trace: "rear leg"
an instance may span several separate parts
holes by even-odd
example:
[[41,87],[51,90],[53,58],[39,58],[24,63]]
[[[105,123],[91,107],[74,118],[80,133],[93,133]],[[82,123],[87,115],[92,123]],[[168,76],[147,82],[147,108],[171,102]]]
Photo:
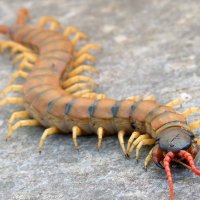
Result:
[[39,126],[41,125],[37,120],[33,119],[27,119],[29,120],[24,120],[18,121],[15,125],[11,126],[10,127],[10,128],[6,136],[6,140],[10,139],[11,136],[15,130],[21,127],[30,126]]
[[40,154],[42,152],[42,148],[45,141],[48,135],[49,136],[54,134],[58,134],[59,133],[59,129],[58,129],[56,127],[52,127],[45,129],[45,130],[42,135],[39,142],[38,146],[38,150]]
[[21,85],[11,85],[7,87],[1,91],[0,96],[0,97],[4,96],[8,93],[12,91],[15,91],[22,92],[23,88],[23,86]]
[[50,23],[50,27],[48,28],[51,30],[55,30],[53,31],[58,30],[61,28],[61,25],[58,20],[57,20],[53,17],[49,16],[45,16],[41,18],[38,23],[38,27],[41,28],[45,28],[45,26],[49,23]]

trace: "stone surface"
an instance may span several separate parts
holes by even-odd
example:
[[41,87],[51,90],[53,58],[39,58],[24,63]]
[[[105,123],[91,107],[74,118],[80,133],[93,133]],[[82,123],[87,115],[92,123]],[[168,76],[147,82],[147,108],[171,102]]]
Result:
[[[146,96],[154,93],[160,102],[165,103],[175,98],[180,97],[187,100],[179,110],[200,105],[200,68],[199,64],[200,58],[200,2],[196,0],[168,1],[170,0],[144,0],[130,1],[112,0],[108,1],[104,0],[70,0],[22,1],[0,0],[0,15],[1,23],[12,24],[15,19],[17,11],[22,6],[30,9],[31,15],[31,23],[36,23],[42,15],[52,15],[61,21],[64,26],[74,25],[91,36],[91,42],[98,42],[104,47],[102,52],[95,53],[98,59],[97,67],[101,72],[99,76],[94,76],[100,85],[98,91],[106,93],[110,96],[119,99],[129,96],[136,95]],[[13,105],[0,108],[0,199],[21,200],[30,200],[37,199],[42,200],[57,199],[61,200],[90,199],[100,200],[114,199],[127,200],[131,199],[140,200],[165,200],[169,198],[168,187],[165,172],[157,167],[152,163],[146,173],[142,168],[143,160],[148,152],[149,148],[143,148],[139,164],[133,159],[134,155],[129,160],[123,157],[118,144],[117,137],[108,137],[104,138],[102,150],[98,152],[95,147],[97,141],[96,136],[79,138],[80,150],[77,154],[74,149],[71,136],[57,135],[49,137],[46,141],[41,156],[37,151],[38,141],[44,129],[40,128],[21,128],[16,131],[10,141],[6,143],[4,139],[7,130],[6,122],[12,112],[21,108]],[[196,200],[200,199],[200,178],[185,169],[172,169],[173,175],[176,200]],[[10,76],[16,69],[8,59],[7,55],[1,56],[0,85],[1,90],[8,85]],[[189,123],[200,118],[200,114],[195,114],[189,118]]]

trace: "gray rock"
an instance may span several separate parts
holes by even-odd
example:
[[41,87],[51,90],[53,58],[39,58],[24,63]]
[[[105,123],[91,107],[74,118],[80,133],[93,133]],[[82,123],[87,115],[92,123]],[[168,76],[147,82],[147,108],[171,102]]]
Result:
[[[117,0],[95,0],[75,1],[71,0],[25,1],[0,0],[0,13],[1,23],[12,24],[15,20],[18,9],[23,6],[29,8],[31,13],[31,23],[36,23],[41,16],[52,15],[61,21],[64,26],[76,26],[91,36],[91,41],[103,45],[103,51],[95,53],[98,59],[97,67],[101,72],[99,76],[94,76],[101,86],[97,90],[118,99],[134,95],[148,96],[150,94],[154,94],[160,102],[165,103],[175,98],[181,97],[187,100],[178,110],[182,111],[186,108],[200,106],[200,71],[199,67],[200,55],[200,2],[196,0],[171,1],[165,0],[160,1],[154,0],[121,1]],[[152,163],[146,173],[142,168],[144,158],[149,151],[149,147],[144,147],[141,154],[141,158],[137,164],[132,155],[131,159],[124,159],[118,144],[117,137],[108,137],[104,138],[102,150],[98,152],[95,147],[97,140],[96,136],[79,138],[80,150],[77,154],[74,149],[72,140],[70,135],[55,135],[48,138],[45,142],[43,151],[40,156],[37,151],[38,141],[44,129],[40,128],[21,128],[16,131],[10,141],[5,142],[4,138],[7,130],[6,123],[11,113],[16,110],[22,110],[19,106],[9,106],[1,107],[0,122],[0,200],[32,200],[36,199],[43,200],[56,199],[63,200],[88,199],[105,200],[110,199],[165,200],[169,198],[169,192],[165,172],[157,167]],[[185,169],[172,169],[174,182],[176,200],[200,200],[200,178]],[[7,54],[0,57],[1,64],[0,77],[0,90],[8,86],[10,76],[16,69],[9,60]],[[195,114],[189,118],[189,123],[200,118],[200,114]],[[197,135],[199,130],[196,130]]]

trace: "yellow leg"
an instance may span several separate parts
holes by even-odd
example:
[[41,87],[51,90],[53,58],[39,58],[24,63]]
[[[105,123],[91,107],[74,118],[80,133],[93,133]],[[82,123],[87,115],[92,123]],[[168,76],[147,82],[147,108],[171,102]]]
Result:
[[120,130],[118,133],[118,138],[122,151],[124,154],[125,155],[126,155],[125,142],[124,141],[125,131],[124,130]]
[[74,67],[74,68],[80,65],[86,61],[88,60],[94,63],[96,63],[96,59],[93,55],[86,53],[84,54],[83,54],[79,57],[72,63],[72,67]]
[[95,67],[87,65],[82,65],[78,67],[73,70],[67,74],[67,77],[72,77],[77,75],[85,71],[98,72],[98,71]]
[[153,148],[152,148],[145,159],[144,164],[144,169],[147,169],[147,167],[152,158],[153,153],[152,155],[153,152]]
[[88,93],[81,96],[83,97],[92,98],[99,99],[103,99],[107,98],[107,95],[98,93]]
[[143,99],[145,100],[156,100],[156,97],[152,95],[150,96],[148,96]]
[[17,91],[21,92],[23,90],[23,86],[21,85],[11,85],[6,88],[4,89],[3,90],[0,94],[0,97],[5,96],[8,92],[13,91]]
[[88,39],[88,37],[85,33],[81,32],[77,32],[79,33],[76,33],[74,37],[71,41],[74,46],[81,40],[86,39]]
[[141,141],[145,139],[149,139],[150,137],[150,135],[146,134],[142,134],[144,135],[140,135],[132,144],[129,150],[128,152],[127,150],[127,155],[130,156],[133,150]]
[[132,100],[136,102],[136,101],[140,101],[141,99],[141,97],[139,96],[129,96],[131,97],[127,97],[126,100]]
[[81,31],[77,28],[75,27],[68,27],[64,30],[63,35],[68,38],[69,38],[71,34],[75,34]]
[[19,51],[20,52],[30,52],[32,51],[28,48],[16,42],[10,41],[6,41],[2,43],[1,42],[0,48],[1,46],[1,53],[2,53],[8,48],[12,48],[10,56],[14,55],[15,53]]
[[200,127],[200,120],[195,122],[194,122],[189,125],[189,128],[192,130],[197,128]]
[[40,124],[37,120],[33,119],[34,120],[24,120],[18,121],[15,125],[11,126],[6,136],[6,140],[8,140],[11,136],[15,130],[21,127],[28,126],[40,126]]
[[72,134],[74,145],[76,150],[78,150],[78,148],[77,137],[81,135],[81,131],[79,127],[75,126],[73,126],[72,130]]
[[21,71],[25,69],[32,70],[34,65],[33,64],[28,62],[27,60],[23,60],[18,67],[19,71]]
[[101,127],[100,126],[97,130],[98,141],[97,146],[98,151],[100,148],[101,148],[103,135],[104,135],[104,129]]
[[187,108],[184,112],[180,113],[186,117],[195,112],[200,112],[200,108],[197,108],[193,107],[188,109]]
[[89,83],[97,84],[95,83],[97,82],[92,79],[86,76],[84,76],[78,75],[80,76],[76,76],[72,77],[67,80],[63,82],[62,87],[65,88],[70,86],[74,84],[82,81],[87,82],[91,82]]
[[91,49],[99,49],[102,47],[100,45],[96,44],[91,43],[93,44],[88,44],[83,47],[82,49],[75,53],[75,57],[79,57],[85,53],[86,53]]
[[24,52],[20,54],[15,56],[15,58],[13,60],[13,64],[17,64],[16,63],[23,59],[24,60],[31,62],[36,62],[38,58],[38,57],[35,53],[31,52]]
[[12,113],[12,114],[9,120],[8,121],[8,127],[11,127],[13,123],[16,119],[23,118],[30,118],[30,116],[28,112],[26,111],[20,111],[16,112]]
[[59,22],[54,18],[50,16],[45,16],[43,17],[39,20],[38,27],[43,28],[45,28],[46,24],[50,22],[50,28],[48,29],[53,30],[58,30],[61,26]]
[[8,104],[16,104],[20,105],[24,103],[24,99],[19,97],[8,97],[4,98],[4,99],[0,101],[0,106],[2,106]]
[[151,145],[155,144],[155,139],[151,139],[153,138],[149,139],[144,139],[141,141],[139,143],[136,148],[136,160],[140,159],[139,158],[140,151],[143,145]]
[[139,137],[140,135],[140,133],[135,131],[135,132],[132,133],[128,141],[127,148],[127,153],[130,149],[131,145],[135,139]]
[[29,74],[28,73],[21,70],[20,70],[16,72],[12,75],[12,76],[10,81],[12,85],[13,81],[14,83],[16,79],[20,77],[21,78],[27,79],[25,78],[27,78]]
[[66,89],[64,90],[68,93],[70,93],[74,92],[79,89],[91,87],[91,84],[89,83],[78,83],[76,84],[75,84],[70,87],[69,87]]
[[93,90],[89,89],[84,89],[86,90],[82,90],[74,93],[72,95],[79,97],[87,93],[93,92]]
[[41,153],[44,142],[47,137],[48,136],[59,133],[59,129],[58,129],[55,127],[51,127],[46,129],[45,130],[42,135],[39,142],[38,149],[39,153]]
[[176,99],[166,104],[166,106],[173,107],[180,105],[183,103],[183,100],[179,98]]

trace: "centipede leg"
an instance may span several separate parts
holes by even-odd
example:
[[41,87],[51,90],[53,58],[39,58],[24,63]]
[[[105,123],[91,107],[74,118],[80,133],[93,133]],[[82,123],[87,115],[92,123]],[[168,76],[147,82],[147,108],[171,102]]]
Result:
[[87,94],[83,94],[82,97],[92,98],[99,99],[103,99],[107,98],[107,95],[99,93],[85,93]]
[[179,98],[176,99],[166,104],[166,106],[173,107],[180,105],[183,103],[183,100]]
[[23,118],[30,118],[31,117],[29,113],[26,111],[19,111],[12,113],[12,114],[8,121],[8,127],[11,127],[13,123],[16,119]]
[[6,42],[2,42],[1,45],[1,53],[3,53],[7,48],[11,48],[11,52],[10,52],[9,56],[11,59],[13,55],[18,52],[30,52],[32,51],[28,48],[18,43],[11,41],[4,41]]
[[65,89],[66,92],[68,93],[72,93],[79,89],[81,89],[91,87],[91,84],[89,83],[77,83]]
[[21,85],[11,85],[7,87],[8,88],[3,89],[1,93],[0,92],[0,97],[4,96],[11,91],[16,91],[21,92],[23,90],[23,86]]
[[156,97],[152,95],[145,97],[144,100],[156,100]]
[[78,28],[70,26],[71,27],[68,27],[64,30],[63,35],[68,38],[72,35],[70,34],[74,34],[81,33],[87,37],[88,37],[85,33],[81,32]]
[[75,53],[75,57],[78,57],[86,53],[91,49],[99,49],[102,47],[98,44],[92,43],[93,44],[88,44],[83,47],[77,52]]
[[146,170],[148,165],[152,158],[153,154],[153,148],[152,148],[145,159],[144,164],[144,169]]
[[47,25],[46,24],[50,22],[50,28],[48,29],[52,30],[56,30],[60,29],[61,26],[59,22],[54,18],[50,16],[45,16],[43,17],[39,20],[38,27],[43,28]]
[[118,133],[118,138],[122,151],[124,154],[125,155],[126,155],[125,142],[124,141],[125,131],[124,130],[120,130]]
[[82,65],[78,67],[73,70],[67,74],[67,77],[72,77],[77,75],[85,71],[97,72],[95,73],[99,72],[98,71],[95,67],[87,65]]
[[85,33],[81,32],[77,32],[79,33],[76,33],[74,37],[71,41],[74,46],[81,40],[86,39],[84,40],[88,39],[88,37]]
[[95,83],[97,82],[92,79],[86,76],[84,76],[78,75],[80,76],[75,76],[70,78],[62,83],[62,87],[65,88],[70,86],[74,84],[82,81],[91,83],[92,84],[97,84]]
[[200,112],[200,108],[197,108],[193,107],[188,109],[187,108],[184,112],[180,113],[186,117],[195,112]]
[[155,144],[155,139],[149,138],[151,139],[144,139],[141,141],[139,143],[136,148],[136,158],[134,159],[138,160],[139,158],[140,151],[143,145],[151,145]]
[[27,78],[29,74],[28,73],[21,70],[20,70],[16,72],[12,75],[10,82],[11,82],[11,84],[16,81],[17,78],[22,78],[26,79]]
[[98,151],[100,148],[101,148],[103,135],[104,135],[104,129],[101,127],[100,126],[97,130],[98,141],[97,146]]
[[127,148],[127,152],[129,152],[131,146],[134,140],[138,138],[140,135],[140,133],[135,131],[135,132],[132,133],[128,141]]
[[83,54],[79,57],[75,58],[77,59],[73,61],[75,62],[72,63],[72,67],[74,67],[74,68],[80,65],[86,61],[90,61],[94,63],[96,63],[96,59],[93,55],[86,53],[84,54]]
[[23,52],[20,54],[15,56],[15,58],[13,60],[13,64],[15,64],[21,60],[22,60],[23,63],[23,61],[32,62],[33,63],[37,61],[38,57],[34,52]]
[[83,90],[73,93],[73,95],[79,97],[83,95],[94,91],[90,89],[86,89],[84,90]]
[[11,136],[15,130],[21,127],[28,126],[40,126],[40,124],[37,120],[33,119],[29,119],[31,120],[24,120],[18,121],[15,125],[11,126],[6,136],[6,140],[8,140]]
[[131,97],[127,97],[126,100],[133,100],[134,102],[139,101],[142,99],[140,96],[129,96]]
[[76,150],[78,150],[78,148],[77,137],[81,135],[81,131],[79,127],[75,126],[72,128],[72,134],[74,145]]
[[40,154],[41,153],[43,145],[45,141],[45,140],[47,137],[48,136],[59,133],[59,129],[58,129],[55,127],[51,127],[46,129],[45,130],[42,135],[39,142],[38,146],[38,150]]
[[192,130],[197,128],[200,127],[200,120],[195,122],[194,122],[189,125],[190,129]]
[[8,104],[13,104],[22,105],[24,103],[24,99],[19,97],[8,97],[4,98],[4,99],[0,101],[0,106],[2,106]]
[[129,150],[128,152],[127,150],[127,155],[130,156],[133,150],[139,143],[145,139],[149,139],[150,137],[150,135],[146,134],[142,134],[144,135],[140,135],[132,144]]

